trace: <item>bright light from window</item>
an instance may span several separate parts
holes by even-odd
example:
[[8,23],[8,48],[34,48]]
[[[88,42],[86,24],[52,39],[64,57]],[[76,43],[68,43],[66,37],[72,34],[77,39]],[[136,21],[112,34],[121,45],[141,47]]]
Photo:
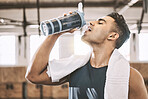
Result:
[[[30,60],[31,60],[36,51],[46,38],[46,36],[33,35],[31,36],[30,37]],[[57,43],[56,41],[55,45],[52,50],[50,56],[49,60],[55,59],[59,59],[59,48],[58,50],[59,46],[59,42],[58,44],[59,41],[57,39]]]
[[139,60],[142,61],[148,61],[148,48],[147,44],[148,40],[148,34],[141,33],[140,35],[139,33]]
[[15,63],[15,36],[0,36],[0,64],[5,65],[14,65]]
[[90,47],[82,41],[81,40],[82,35],[77,34],[75,35],[74,36],[74,54],[79,55],[83,55],[87,54],[90,50]]
[[121,47],[120,49],[119,47],[119,51],[129,62],[130,58],[130,40],[128,39]]

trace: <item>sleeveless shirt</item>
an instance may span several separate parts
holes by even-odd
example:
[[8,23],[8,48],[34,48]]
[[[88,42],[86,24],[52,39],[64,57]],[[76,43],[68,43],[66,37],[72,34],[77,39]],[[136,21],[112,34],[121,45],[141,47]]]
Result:
[[106,75],[107,68],[108,66],[101,67],[99,68],[95,68],[91,66],[90,61],[88,61],[84,66],[78,69],[72,73],[70,74],[69,83],[69,99],[104,99],[104,89],[105,85]]

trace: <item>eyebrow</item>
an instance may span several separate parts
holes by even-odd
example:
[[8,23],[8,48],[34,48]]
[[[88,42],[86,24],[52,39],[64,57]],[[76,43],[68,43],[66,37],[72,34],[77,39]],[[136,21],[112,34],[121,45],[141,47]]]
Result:
[[99,21],[104,21],[106,24],[106,20],[99,18],[101,19],[96,20]]

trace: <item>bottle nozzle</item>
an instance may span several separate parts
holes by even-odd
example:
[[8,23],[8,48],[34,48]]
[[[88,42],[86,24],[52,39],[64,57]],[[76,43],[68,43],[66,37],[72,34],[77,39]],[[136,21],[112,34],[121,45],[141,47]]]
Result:
[[83,8],[82,10],[83,6],[82,2],[81,1],[78,5],[78,10],[79,12],[83,12]]

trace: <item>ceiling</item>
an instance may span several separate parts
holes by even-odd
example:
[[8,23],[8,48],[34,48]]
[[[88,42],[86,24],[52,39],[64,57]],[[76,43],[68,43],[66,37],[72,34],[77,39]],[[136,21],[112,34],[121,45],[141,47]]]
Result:
[[[92,21],[90,20],[95,20],[100,17],[104,16],[116,10],[118,12],[130,2],[130,0],[81,0],[39,0],[0,0],[0,35],[9,35],[7,34],[14,35],[24,35],[24,29],[27,35],[38,34],[38,21],[48,20],[49,19],[61,16],[64,14],[62,13],[67,13],[70,11],[78,10],[77,9],[77,5],[80,1],[84,3],[84,8],[85,18],[87,22]],[[140,20],[142,12],[142,3],[144,3],[140,0],[127,9],[122,13],[126,20],[130,28],[133,33],[137,33],[137,24],[138,20]],[[148,15],[146,12],[144,15],[142,27],[141,33],[148,33]],[[24,28],[24,22],[28,23],[27,24]],[[24,19],[24,13],[25,11],[25,18],[25,22]],[[40,12],[38,15],[38,11]],[[39,10],[37,9],[38,7],[39,9]],[[10,18],[11,20],[11,21],[9,20]],[[39,18],[40,20],[37,19]],[[24,7],[24,11],[23,9]]]
[[[28,8],[35,8],[38,6],[36,5],[39,1],[39,6],[42,7],[46,8],[49,7],[47,8],[52,7],[76,7],[78,2],[82,2],[85,3],[86,8],[87,7],[115,7],[115,8],[124,6],[125,5],[129,2],[131,1],[129,0],[0,0],[0,9],[4,9],[8,8],[6,9],[13,8],[22,8],[24,6]],[[142,6],[142,0],[137,0],[139,1],[135,4],[134,5],[135,7],[139,7]]]

